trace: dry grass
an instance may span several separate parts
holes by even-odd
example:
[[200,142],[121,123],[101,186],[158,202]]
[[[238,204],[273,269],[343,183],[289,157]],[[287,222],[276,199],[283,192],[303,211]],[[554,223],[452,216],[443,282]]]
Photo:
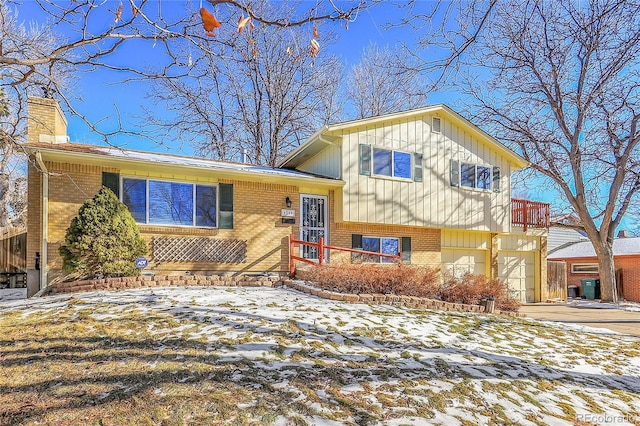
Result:
[[[515,401],[514,393],[527,396],[517,402],[540,423],[537,395],[543,392],[553,401],[566,394],[586,408],[611,410],[617,404],[626,404],[632,414],[640,407],[636,388],[590,375],[563,380],[562,384],[543,379],[547,371],[539,362],[517,358],[528,351],[513,347],[514,335],[531,335],[538,328],[504,318],[480,320],[476,317],[381,306],[357,308],[365,310],[354,317],[351,305],[338,304],[273,289],[267,293],[233,288],[239,294],[232,300],[225,289],[190,290],[191,294],[175,298],[169,288],[113,293],[99,297],[89,293],[47,306],[7,310],[0,318],[0,425],[112,425],[313,424],[318,417],[341,424],[385,424],[400,418],[404,424],[444,415],[454,403],[458,414],[485,424],[510,424],[510,413],[501,407],[502,401]],[[588,345],[612,356],[598,362],[625,367],[610,338],[593,338]],[[562,345],[556,350],[579,355],[583,341],[559,331],[549,339]],[[474,351],[438,344],[435,339],[455,334],[464,347],[478,346]],[[545,403],[545,413],[553,418],[570,418],[563,405]],[[640,356],[640,347],[626,345],[626,358]],[[202,296],[217,292],[219,299],[213,304],[202,303]],[[479,378],[474,370],[486,369],[486,377]],[[576,393],[587,383],[588,393]],[[500,358],[490,351],[499,346]],[[514,370],[521,379],[510,377]],[[551,358],[552,368],[559,368]]]

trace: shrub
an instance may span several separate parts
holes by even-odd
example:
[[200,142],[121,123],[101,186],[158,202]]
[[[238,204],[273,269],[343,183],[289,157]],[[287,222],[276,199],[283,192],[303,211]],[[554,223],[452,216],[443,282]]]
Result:
[[507,311],[517,311],[521,305],[515,297],[515,292],[508,287],[508,284],[496,278],[490,278],[483,275],[478,275],[467,273],[461,277],[456,277],[450,274],[445,275],[441,288],[441,298],[443,301],[468,304],[479,304],[483,298],[494,297],[495,301],[495,308]]
[[483,275],[476,275],[468,273],[461,277],[456,277],[450,274],[445,274],[441,277],[438,269],[424,266],[401,265],[346,264],[338,266],[313,266],[299,273],[299,278],[315,282],[322,289],[345,293],[361,294],[366,293],[370,294],[376,293],[402,295],[422,297],[450,302],[476,305],[480,303],[483,298],[494,297],[496,309],[507,311],[517,311],[520,305],[513,292],[506,283],[495,278],[489,278]]
[[352,293],[357,294],[366,293],[371,294],[375,293],[404,295],[421,297],[434,298],[438,295],[440,278],[438,269],[424,266],[391,265],[356,264],[354,265],[347,264],[334,267],[326,265],[318,266],[313,266],[304,272],[304,279],[317,282],[320,288],[345,293]]
[[78,216],[73,219],[66,233],[64,245],[60,247],[59,252],[63,259],[63,270],[67,273],[72,273],[76,276],[87,278],[98,276],[132,276],[139,275],[140,271],[135,267],[134,262],[136,258],[147,253],[147,247],[140,235],[139,229],[126,206],[120,202],[112,191],[103,187],[94,198],[86,201],[79,209]]

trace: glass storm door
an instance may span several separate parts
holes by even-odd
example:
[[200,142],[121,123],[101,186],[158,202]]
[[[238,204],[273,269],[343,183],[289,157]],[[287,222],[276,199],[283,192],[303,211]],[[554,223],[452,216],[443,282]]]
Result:
[[[328,241],[327,224],[327,196],[305,195],[301,195],[301,200],[300,239],[303,241],[317,243],[322,236],[327,244]],[[301,246],[302,257],[312,260],[318,260],[318,251],[317,247]]]

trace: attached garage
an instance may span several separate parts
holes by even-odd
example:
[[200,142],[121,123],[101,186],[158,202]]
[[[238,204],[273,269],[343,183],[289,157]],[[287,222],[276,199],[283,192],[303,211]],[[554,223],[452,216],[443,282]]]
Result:
[[520,302],[532,302],[536,301],[535,286],[536,281],[535,270],[536,272],[535,261],[535,252],[526,252],[506,251],[498,253],[498,278],[508,283],[509,287],[517,292]]
[[442,249],[442,262],[443,270],[453,272],[455,276],[461,276],[468,272],[471,273],[485,275],[487,274],[487,260],[488,252],[484,250],[471,250],[449,249]]

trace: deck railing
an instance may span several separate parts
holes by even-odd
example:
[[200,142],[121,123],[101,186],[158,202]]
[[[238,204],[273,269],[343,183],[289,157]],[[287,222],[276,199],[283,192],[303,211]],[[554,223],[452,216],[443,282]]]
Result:
[[[296,239],[294,234],[290,234],[289,243],[289,274],[292,278],[295,274],[295,260],[312,265],[322,265],[326,263],[325,254],[325,250],[333,250],[354,253],[358,254],[375,256],[389,258],[398,263],[402,263],[402,257],[401,253],[394,255],[347,248],[333,246],[324,244],[324,238],[320,237],[317,243],[313,243]],[[318,249],[318,259],[314,260],[293,255],[294,249],[296,245],[301,246],[313,247]]]
[[544,228],[548,229],[550,225],[550,204],[547,203],[515,198],[511,200],[512,224],[516,226],[522,226],[525,233],[528,228]]

